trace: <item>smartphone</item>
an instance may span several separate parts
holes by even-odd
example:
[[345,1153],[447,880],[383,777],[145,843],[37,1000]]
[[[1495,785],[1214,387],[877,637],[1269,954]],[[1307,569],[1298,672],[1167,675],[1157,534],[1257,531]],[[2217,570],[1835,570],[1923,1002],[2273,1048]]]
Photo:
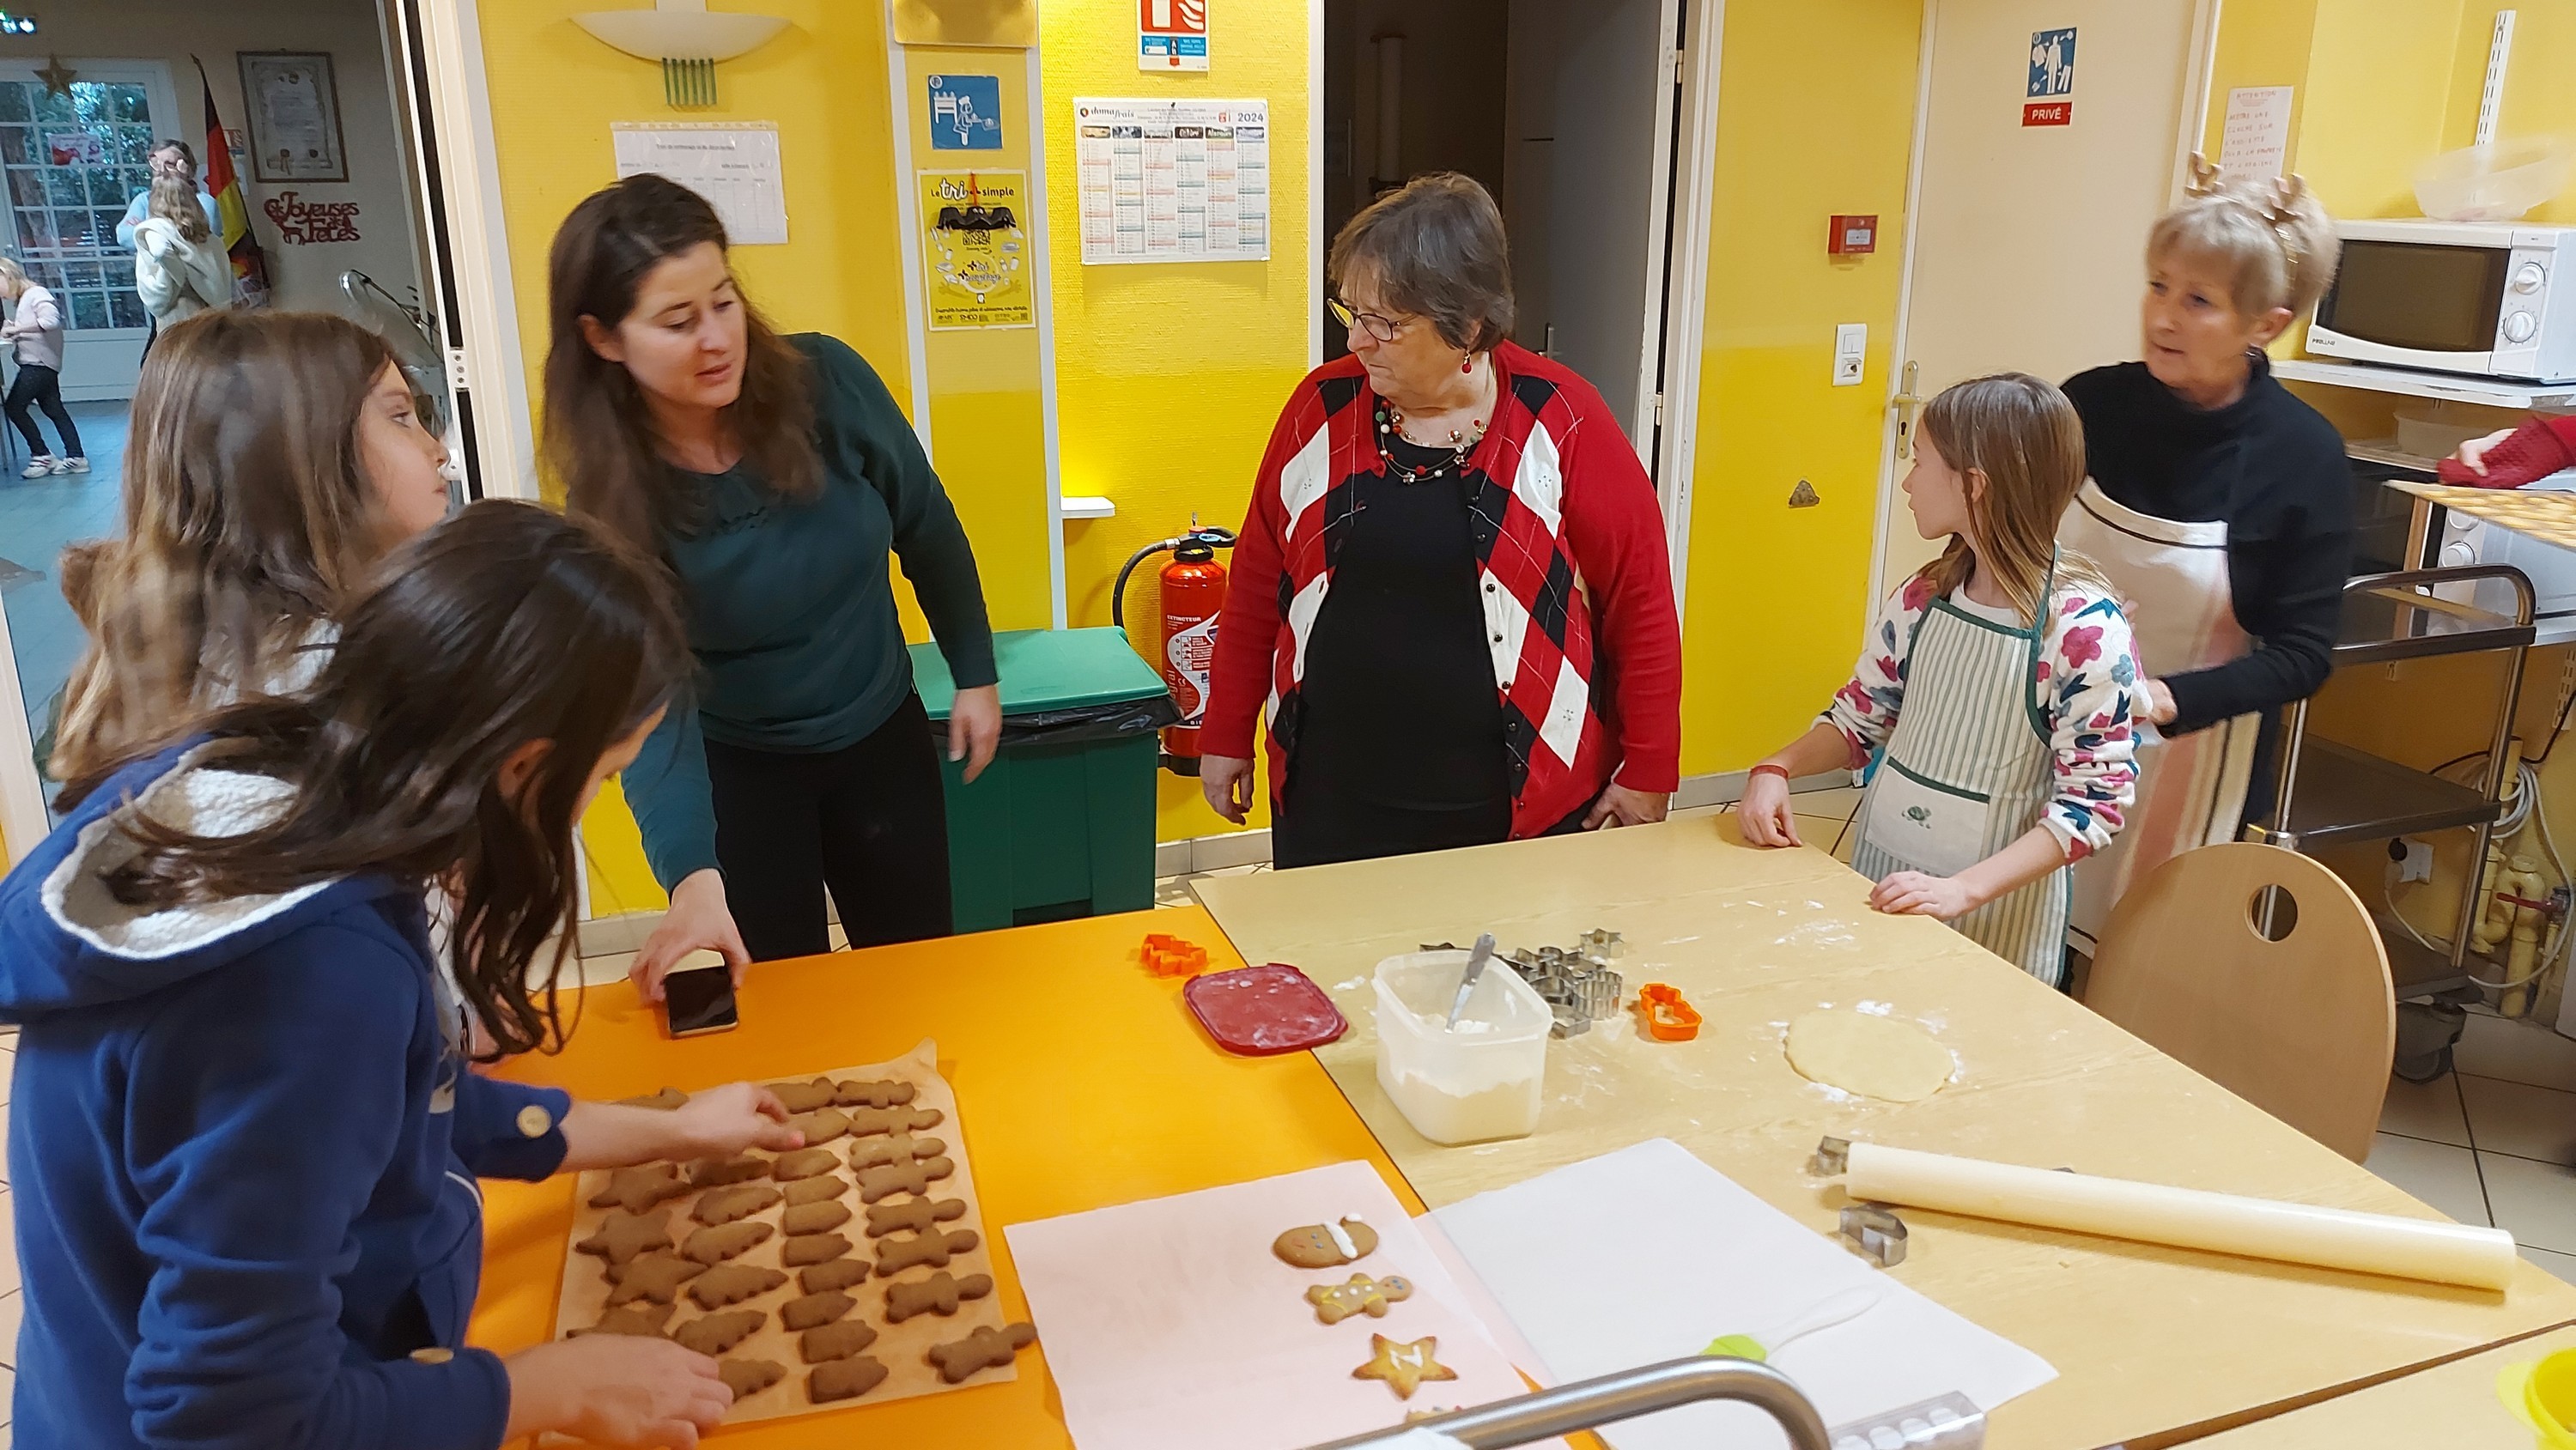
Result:
[[739,1024],[729,967],[719,965],[670,972],[663,981],[668,1036],[674,1039],[733,1030]]

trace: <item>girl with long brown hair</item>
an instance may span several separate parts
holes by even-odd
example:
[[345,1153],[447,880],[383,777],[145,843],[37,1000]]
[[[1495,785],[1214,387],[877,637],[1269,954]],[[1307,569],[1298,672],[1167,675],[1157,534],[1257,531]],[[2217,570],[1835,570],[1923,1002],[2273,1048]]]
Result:
[[633,963],[639,986],[658,998],[662,973],[689,949],[718,949],[733,963],[827,951],[826,887],[854,947],[946,934],[951,928],[944,790],[928,721],[914,689],[889,571],[899,559],[959,686],[946,743],[972,781],[998,743],[1000,709],[992,640],[973,554],[955,512],[910,426],[873,369],[843,342],[815,333],[782,338],[746,300],[729,265],[724,227],[704,199],[666,178],[644,173],[593,194],[572,211],[552,245],[544,448],[574,512],[667,561],[680,579],[700,675],[693,701],[676,708],[622,784],[671,907]]
[[747,1083],[709,1090],[674,1112],[587,1102],[474,1073],[439,1007],[423,900],[434,884],[456,899],[457,983],[483,1031],[508,1052],[554,1046],[567,1030],[553,997],[571,947],[579,814],[659,719],[688,667],[684,638],[660,571],[607,540],[531,504],[479,503],[386,562],[379,586],[339,608],[336,648],[307,694],[253,699],[204,718],[188,740],[100,764],[65,790],[68,818],[0,884],[0,1019],[19,1025],[9,1163],[26,1298],[13,1422],[22,1442],[51,1445],[486,1447],[554,1431],[617,1447],[694,1444],[731,1403],[713,1361],[662,1339],[598,1334],[498,1356],[462,1342],[480,1274],[480,1177],[519,1177],[800,1144],[775,1094]]
[[2097,570],[2053,541],[2058,521],[2085,476],[2083,433],[2072,406],[2054,386],[2024,374],[1996,374],[1946,389],[1925,409],[1905,490],[1921,536],[1949,539],[1943,553],[1889,596],[1873,622],[1854,676],[1805,735],[1753,767],[1739,808],[1744,838],[1758,846],[1800,845],[1789,789],[1792,778],[1874,765],[1851,865],[1877,882],[1869,903],[1880,912],[1932,915],[2052,985],[2063,981],[2069,864],[2109,845],[2133,796],[2137,672],[2128,623]]

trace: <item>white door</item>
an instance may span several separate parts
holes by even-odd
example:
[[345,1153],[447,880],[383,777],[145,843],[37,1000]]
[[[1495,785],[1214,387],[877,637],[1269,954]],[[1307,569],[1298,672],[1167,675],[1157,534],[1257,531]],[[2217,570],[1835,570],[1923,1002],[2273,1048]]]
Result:
[[1572,368],[1600,391],[1651,470],[1657,458],[1655,401],[1663,339],[1677,81],[1673,60],[1680,0],[1510,0],[1505,117],[1507,143],[1504,207],[1512,244],[1519,342]]
[[2200,125],[2214,0],[1930,0],[1917,128],[1908,263],[1886,468],[1882,483],[1872,600],[1938,551],[1917,536],[1898,483],[1909,462],[1899,450],[1910,396],[1927,400],[1945,386],[1990,372],[2013,369],[2057,381],[2090,367],[2136,358],[2145,236],[2172,196]]

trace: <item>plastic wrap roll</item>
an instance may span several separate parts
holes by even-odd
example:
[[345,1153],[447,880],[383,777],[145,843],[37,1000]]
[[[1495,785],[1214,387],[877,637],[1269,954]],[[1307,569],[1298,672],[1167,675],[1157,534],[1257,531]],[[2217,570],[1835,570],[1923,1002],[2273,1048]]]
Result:
[[1848,1147],[1846,1189],[1854,1198],[2130,1240],[2494,1290],[2505,1288],[2518,1262],[2513,1236],[2503,1230],[2359,1212],[2047,1170],[1856,1142]]

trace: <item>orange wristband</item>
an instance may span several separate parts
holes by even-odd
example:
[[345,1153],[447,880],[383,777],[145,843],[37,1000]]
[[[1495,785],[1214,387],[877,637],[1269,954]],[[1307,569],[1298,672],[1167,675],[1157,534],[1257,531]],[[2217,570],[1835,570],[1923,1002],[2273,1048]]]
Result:
[[1752,767],[1748,772],[1748,783],[1751,777],[1766,774],[1778,775],[1784,782],[1791,780],[1790,772],[1784,766],[1766,762]]

